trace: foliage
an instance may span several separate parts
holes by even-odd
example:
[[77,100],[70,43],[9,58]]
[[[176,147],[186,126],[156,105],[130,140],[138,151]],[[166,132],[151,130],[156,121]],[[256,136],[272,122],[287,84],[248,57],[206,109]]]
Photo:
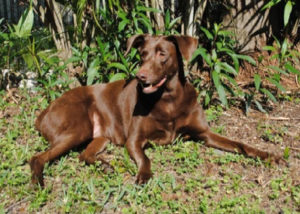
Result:
[[215,22],[212,32],[202,26],[201,29],[204,33],[208,41],[209,48],[205,48],[201,46],[196,50],[192,58],[192,62],[196,57],[200,56],[202,57],[209,70],[212,83],[208,89],[208,90],[204,92],[205,97],[205,101],[204,105],[206,106],[210,103],[214,89],[215,88],[223,105],[227,107],[228,105],[226,91],[230,93],[234,96],[239,96],[243,94],[238,87],[234,77],[238,74],[240,66],[240,60],[244,60],[249,62],[254,65],[256,64],[254,60],[249,56],[239,54],[235,52],[235,42],[232,38],[233,33],[229,31],[223,30],[221,28],[221,24],[216,24]]
[[[267,66],[268,71],[266,74],[266,81],[273,85],[277,90],[277,94],[280,90],[284,94],[286,91],[285,87],[281,83],[281,76],[295,75],[300,76],[300,72],[295,68],[293,64],[299,64],[299,60],[300,54],[296,51],[291,49],[291,45],[286,38],[283,42],[281,42],[275,38],[276,42],[274,46],[266,46],[262,49],[271,53],[270,59],[276,61],[279,65],[271,65]],[[255,74],[254,76],[255,92],[251,90],[251,94],[247,94],[247,103],[246,107],[247,112],[251,104],[251,102],[255,102],[256,105],[260,111],[265,112],[266,111],[259,102],[257,97],[260,92],[268,99],[274,102],[277,102],[277,96],[268,89],[262,86],[262,79],[259,74]]]
[[26,67],[29,70],[36,72],[39,79],[43,79],[50,69],[56,67],[59,61],[57,56],[55,50],[50,48],[53,44],[50,38],[46,29],[32,30],[34,21],[33,16],[33,8],[30,2],[29,7],[23,13],[17,24],[12,26],[8,25],[10,31],[6,32],[0,32],[0,42],[5,46],[1,48],[0,55],[0,64],[1,68],[6,68],[12,70],[12,72],[18,73]]
[[125,46],[127,38],[134,34],[149,33],[154,34],[150,19],[146,16],[146,12],[157,12],[156,9],[146,7],[139,1],[134,1],[132,4],[132,8],[130,8],[130,13],[128,8],[123,8],[118,1],[111,1],[107,7],[102,7],[98,6],[94,7],[92,13],[94,17],[93,21],[94,21],[96,28],[99,31],[100,35],[91,40],[90,46],[85,46],[82,50],[79,44],[73,44],[73,57],[69,59],[67,63],[71,63],[77,65],[82,65],[85,70],[80,76],[81,81],[89,85],[94,83],[106,81],[113,81],[130,77],[135,73],[136,62],[131,64],[130,62],[134,61],[135,55],[136,52],[131,53],[127,56],[123,56],[123,51],[126,47]]
[[[286,27],[290,19],[290,17],[292,10],[293,6],[296,2],[296,0],[287,0],[285,4],[283,17],[284,23],[284,27]],[[276,5],[281,2],[283,2],[283,0],[271,0],[267,3],[266,3],[262,9],[263,10],[268,9],[266,8],[270,8]]]

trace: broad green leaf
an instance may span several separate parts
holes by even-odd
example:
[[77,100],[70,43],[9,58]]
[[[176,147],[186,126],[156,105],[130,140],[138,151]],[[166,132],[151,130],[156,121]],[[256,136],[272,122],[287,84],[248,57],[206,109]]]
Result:
[[257,91],[259,91],[261,82],[261,78],[259,74],[255,74],[254,77],[254,82],[256,90]]
[[33,56],[29,53],[25,53],[27,54],[23,54],[22,56],[29,69],[32,69],[34,64],[34,61]]
[[256,100],[254,100],[255,103],[257,107],[261,112],[266,113],[267,113],[260,103]]
[[287,38],[286,40],[285,38],[282,44],[281,51],[281,57],[284,57],[286,54],[288,46],[287,42]]
[[206,28],[202,27],[199,28],[204,32],[206,36],[209,40],[213,40],[213,36]]
[[277,66],[269,66],[267,67],[273,70],[278,71],[280,73],[285,74],[283,75],[288,75],[288,73],[282,69]]
[[172,28],[178,21],[179,19],[180,21],[181,17],[178,17],[171,21],[170,25],[169,23],[169,28]]
[[237,57],[236,58],[235,54],[229,53],[228,52],[229,56],[231,56],[232,59],[234,64],[235,69],[238,74],[239,71],[239,61]]
[[288,159],[290,156],[290,148],[288,147],[287,146],[284,150],[283,156],[285,160],[289,160]]
[[139,22],[143,24],[147,29],[149,34],[153,34],[153,31],[151,23],[146,19],[140,18],[138,18]]
[[123,31],[126,25],[130,23],[129,20],[124,20],[120,22],[118,26],[118,32],[119,32]]
[[262,92],[269,97],[272,101],[277,102],[277,101],[274,95],[268,90],[264,88],[260,90],[262,91]]
[[267,78],[267,80],[268,80],[273,84],[279,89],[284,92],[286,91],[284,87],[277,81],[271,78]]
[[212,78],[215,86],[219,95],[221,101],[223,105],[227,107],[228,105],[225,91],[223,86],[222,85],[222,84],[219,77],[219,73],[215,72],[217,71],[212,71]]
[[238,85],[236,82],[236,80],[228,75],[224,73],[219,74],[223,77],[224,77],[233,85],[237,87]]
[[214,70],[218,73],[222,72],[221,71],[221,65],[219,61],[217,61],[214,65]]
[[214,62],[218,61],[217,60],[217,54],[215,48],[214,50],[213,48],[211,57]]
[[210,102],[211,98],[207,92],[205,95],[205,106],[207,106]]
[[114,68],[116,68],[125,72],[128,72],[126,66],[122,64],[117,62],[112,62],[114,63],[110,63],[108,66],[109,69]]
[[66,61],[65,65],[66,64],[67,64],[75,62],[80,62],[81,60],[81,58],[76,56],[74,56],[70,58]]
[[284,26],[285,28],[289,20],[292,9],[293,6],[291,1],[289,0],[286,4],[284,10]]
[[170,12],[168,9],[165,14],[165,25],[167,29],[169,28],[170,20]]
[[95,77],[99,77],[98,70],[99,70],[99,66],[100,62],[99,63],[99,58],[95,58],[91,63],[87,71],[87,85],[91,85],[93,82]]
[[295,74],[300,75],[300,71],[299,71],[295,68],[288,62],[284,65],[286,69],[290,72]]
[[221,65],[223,68],[223,70],[229,73],[231,73],[235,75],[237,75],[238,74],[234,68],[232,66],[225,62],[222,62]]
[[113,82],[118,80],[122,80],[126,78],[128,76],[124,73],[118,73],[114,74],[110,77],[109,82]]
[[26,9],[19,20],[17,25],[14,25],[15,32],[14,32],[16,36],[20,38],[27,37],[31,35],[31,31],[33,26],[34,19],[34,15],[33,10],[31,5],[30,7]]
[[257,65],[256,64],[255,60],[251,57],[246,55],[236,54],[236,57],[243,60],[247,61],[253,65]]
[[201,55],[205,62],[210,66],[212,66],[211,58],[209,54],[205,48],[201,47],[199,47],[194,53],[190,61],[193,61],[197,56]]
[[263,11],[264,10],[272,7],[282,1],[280,0],[271,0],[265,5],[264,6],[261,10]]
[[274,51],[272,52],[276,51],[276,48],[272,46],[264,46],[262,49],[266,51]]

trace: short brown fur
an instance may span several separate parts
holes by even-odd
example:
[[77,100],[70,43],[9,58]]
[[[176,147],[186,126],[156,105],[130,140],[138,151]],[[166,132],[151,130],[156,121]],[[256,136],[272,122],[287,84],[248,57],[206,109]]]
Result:
[[152,140],[161,145],[169,144],[180,134],[187,135],[197,140],[204,140],[206,145],[227,151],[241,153],[247,156],[260,158],[278,162],[282,157],[262,151],[240,142],[231,140],[211,132],[205,118],[202,108],[197,102],[197,94],[192,85],[184,79],[182,56],[189,61],[198,44],[197,39],[186,36],[161,36],[137,35],[129,38],[127,45],[127,53],[133,47],[138,48],[141,55],[141,65],[136,79],[128,82],[123,80],[110,83],[79,87],[67,92],[50,104],[48,108],[44,110],[36,120],[36,127],[49,142],[51,146],[48,150],[31,157],[32,183],[38,183],[43,186],[43,170],[45,163],[54,159],[87,141],[91,141],[78,158],[90,164],[100,159],[104,164],[108,164],[101,155],[109,142],[126,147],[131,157],[137,165],[138,171],[136,182],[139,184],[147,182],[151,177],[150,161],[144,152],[144,148],[148,141]]

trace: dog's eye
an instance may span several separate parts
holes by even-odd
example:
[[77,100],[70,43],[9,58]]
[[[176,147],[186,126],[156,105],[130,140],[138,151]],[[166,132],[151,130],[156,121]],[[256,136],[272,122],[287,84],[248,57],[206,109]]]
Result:
[[143,51],[140,55],[142,59],[146,57],[148,53],[145,51]]
[[158,53],[157,54],[162,57],[166,56],[166,53],[163,51],[158,51]]

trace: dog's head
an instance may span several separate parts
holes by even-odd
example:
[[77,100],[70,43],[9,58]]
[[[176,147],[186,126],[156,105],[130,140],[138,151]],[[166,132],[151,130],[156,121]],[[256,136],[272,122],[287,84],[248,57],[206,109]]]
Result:
[[195,38],[187,36],[156,36],[146,35],[136,35],[129,38],[127,42],[127,48],[126,55],[132,47],[137,48],[140,54],[141,58],[141,65],[139,70],[136,75],[143,88],[143,93],[149,94],[154,92],[163,85],[176,74],[182,65],[182,60],[181,56],[183,56],[187,61],[191,59],[193,53],[196,49],[199,41]]

